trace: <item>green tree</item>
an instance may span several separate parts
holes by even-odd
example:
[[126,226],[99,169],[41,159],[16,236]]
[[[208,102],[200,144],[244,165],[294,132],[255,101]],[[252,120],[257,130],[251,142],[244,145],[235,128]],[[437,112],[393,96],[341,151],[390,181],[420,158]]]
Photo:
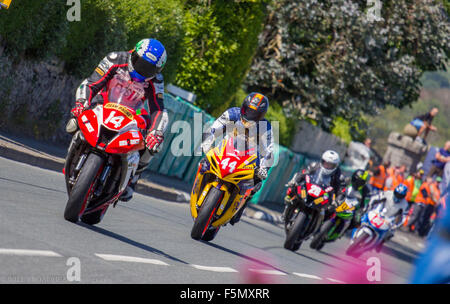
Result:
[[232,103],[233,96],[239,88],[251,63],[252,58],[257,46],[257,38],[262,28],[264,17],[265,0],[235,1],[219,0],[215,1],[189,0],[185,3],[185,22],[184,26],[185,34],[183,41],[186,50],[178,70],[175,83],[185,89],[195,92],[198,96],[197,104],[204,109],[214,115],[218,115]]
[[[277,0],[270,6],[265,28],[259,38],[259,47],[246,81],[247,90],[259,90],[288,105],[302,118],[305,112],[313,112],[315,118],[323,129],[330,131],[338,117],[348,121],[354,138],[361,136],[357,130],[365,126],[362,114],[376,115],[380,109],[390,105],[396,108],[401,108],[417,100],[419,95],[420,77],[424,71],[443,69],[446,56],[450,50],[450,29],[448,18],[441,3],[427,0],[406,1],[408,0],[382,1],[381,21],[369,21],[368,16],[368,9],[366,1],[356,1],[340,0],[329,1],[307,0],[303,1],[285,0]],[[305,107],[308,111],[301,112]]]

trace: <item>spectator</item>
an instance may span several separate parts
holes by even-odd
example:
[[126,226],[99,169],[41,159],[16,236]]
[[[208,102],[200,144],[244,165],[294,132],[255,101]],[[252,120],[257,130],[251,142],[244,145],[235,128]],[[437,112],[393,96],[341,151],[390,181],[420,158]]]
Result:
[[439,183],[443,180],[439,177],[434,180],[432,180],[429,186],[429,195],[425,202],[426,202],[424,210],[420,219],[419,218],[418,231],[420,236],[426,236],[428,233],[430,228],[430,219],[433,214],[436,210],[439,203],[440,197]]
[[[450,283],[450,269],[449,265],[450,261],[450,255],[448,254],[450,250],[450,208],[444,210],[445,214],[442,220],[438,223],[431,236],[426,250],[422,256],[416,261],[416,268],[411,278],[410,282],[416,284],[446,284]],[[450,205],[450,194],[446,199],[447,206]],[[445,191],[450,192],[450,184]]]
[[440,186],[441,195],[443,196],[447,194],[450,187],[450,162],[447,162],[444,168],[442,179]]
[[450,162],[450,141],[447,141],[444,146],[443,148],[439,149],[439,150],[435,155],[435,159],[432,160],[432,166],[430,170],[427,175],[428,176],[433,177],[433,175],[436,175],[442,177],[444,167],[446,163]]
[[408,192],[406,198],[405,198],[410,206],[411,207],[414,203],[420,187],[422,184],[422,180],[424,172],[421,168],[420,170],[415,173],[408,176],[404,183],[408,188]]
[[433,131],[437,131],[436,127],[432,125],[432,120],[439,112],[438,108],[434,107],[427,113],[418,116],[413,119],[410,123],[405,126],[404,130],[404,134],[413,138],[420,137],[424,133],[423,140],[425,140],[430,130]]
[[385,161],[385,162],[377,167],[376,168],[373,172],[373,174],[369,182],[372,188],[372,191],[376,192],[383,191],[385,183],[387,177],[386,170],[390,165],[390,161]]
[[393,191],[399,184],[403,183],[404,179],[404,174],[406,170],[406,166],[396,166],[392,171],[388,170],[389,174],[389,175],[386,180],[384,190],[386,191],[391,190]]
[[[415,200],[414,209],[412,214],[410,218],[408,226],[410,231],[417,231],[421,224],[424,212],[428,199],[431,195],[430,186],[433,181],[431,177],[427,177],[420,187]],[[417,226],[416,228],[416,224],[418,224]]]

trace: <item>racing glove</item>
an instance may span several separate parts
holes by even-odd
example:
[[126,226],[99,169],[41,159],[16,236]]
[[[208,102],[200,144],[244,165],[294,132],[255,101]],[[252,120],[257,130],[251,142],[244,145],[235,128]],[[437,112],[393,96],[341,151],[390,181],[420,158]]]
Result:
[[146,140],[146,146],[148,150],[152,153],[155,153],[159,151],[158,147],[159,148],[164,139],[163,133],[161,131],[157,130],[152,130],[147,136],[145,142]]
[[76,119],[83,112],[84,108],[84,104],[82,102],[78,101],[74,104],[76,105],[71,109],[71,113]]
[[259,179],[264,180],[267,178],[268,174],[267,168],[257,168],[255,174],[256,172],[256,175]]

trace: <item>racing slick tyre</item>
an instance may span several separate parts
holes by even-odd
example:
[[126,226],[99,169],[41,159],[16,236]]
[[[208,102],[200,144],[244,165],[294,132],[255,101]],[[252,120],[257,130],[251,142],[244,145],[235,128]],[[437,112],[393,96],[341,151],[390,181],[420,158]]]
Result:
[[104,161],[102,157],[92,152],[88,157],[79,174],[75,184],[70,192],[68,201],[67,202],[64,213],[64,218],[68,221],[75,223],[79,220],[82,215],[91,196],[94,191],[96,182],[103,168]]
[[204,201],[201,206],[196,219],[195,218],[194,224],[191,231],[191,237],[196,240],[202,239],[206,241],[212,240],[215,235],[211,237],[211,233],[207,233],[213,220],[215,214],[220,201],[223,195],[223,192],[216,188],[212,188],[208,193]]
[[302,212],[300,212],[297,216],[297,217],[294,224],[288,232],[284,244],[284,248],[293,251],[295,251],[299,249],[301,245],[301,241],[299,240],[302,230],[303,230],[306,219],[306,215]]

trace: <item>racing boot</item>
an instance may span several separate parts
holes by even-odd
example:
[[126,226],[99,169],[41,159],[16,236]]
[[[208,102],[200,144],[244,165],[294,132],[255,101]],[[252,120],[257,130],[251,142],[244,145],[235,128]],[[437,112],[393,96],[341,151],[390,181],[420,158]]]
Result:
[[140,177],[140,174],[136,174],[132,179],[131,181],[125,190],[121,195],[119,198],[120,201],[127,202],[131,200],[133,196],[135,189],[135,187]]

